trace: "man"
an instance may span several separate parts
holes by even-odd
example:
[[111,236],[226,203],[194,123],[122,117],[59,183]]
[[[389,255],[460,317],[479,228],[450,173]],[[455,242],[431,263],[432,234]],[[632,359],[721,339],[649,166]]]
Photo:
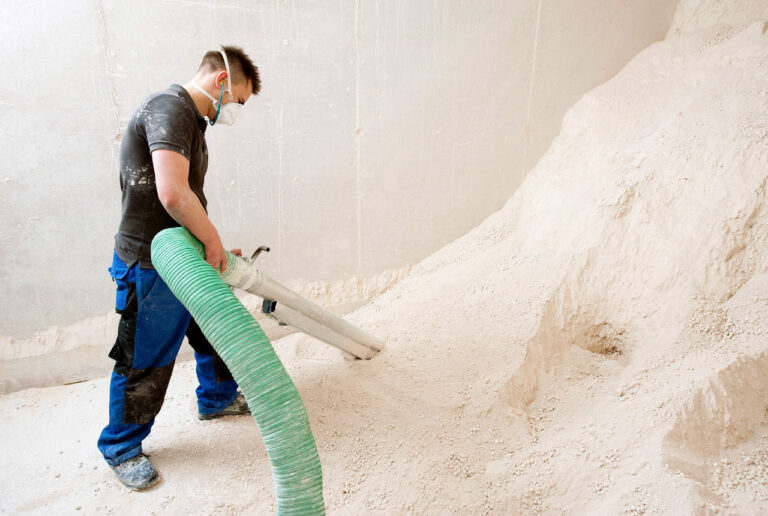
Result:
[[205,131],[208,124],[232,124],[251,94],[257,95],[261,87],[258,69],[240,47],[226,46],[220,51],[206,52],[195,78],[184,86],[176,84],[147,98],[130,119],[121,143],[120,160],[120,182],[122,193],[122,218],[116,238],[111,275],[117,285],[116,309],[121,315],[116,342],[109,355],[116,361],[110,384],[109,422],[98,439],[98,448],[121,482],[133,490],[147,488],[158,481],[157,471],[142,450],[142,441],[147,436],[162,405],[177,353],[185,335],[195,351],[199,384],[197,391],[199,419],[207,419],[250,412],[230,373],[184,307],[173,295],[152,266],[150,251],[151,241],[158,232],[169,227],[184,226],[204,244],[206,262],[221,272],[226,266],[226,256],[219,234],[207,215],[207,202],[202,190],[208,161]]

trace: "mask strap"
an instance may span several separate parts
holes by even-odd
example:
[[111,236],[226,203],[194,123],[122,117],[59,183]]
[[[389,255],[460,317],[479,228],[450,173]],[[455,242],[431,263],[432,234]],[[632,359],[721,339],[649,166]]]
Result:
[[206,91],[195,83],[193,82],[192,81],[191,86],[192,86],[202,93],[207,97],[214,103],[216,103],[216,99],[212,96]]
[[225,68],[227,73],[227,91],[229,94],[231,99],[235,100],[233,94],[231,87],[231,75],[227,57],[225,52],[223,50],[219,50],[222,56],[225,64]]
[[211,100],[216,106],[217,110],[216,111],[216,115],[213,120],[209,120],[210,125],[214,125],[220,113],[221,107],[221,101],[223,96],[224,88],[223,84],[220,92],[220,96],[218,101],[206,91],[195,83],[192,81],[191,85]]

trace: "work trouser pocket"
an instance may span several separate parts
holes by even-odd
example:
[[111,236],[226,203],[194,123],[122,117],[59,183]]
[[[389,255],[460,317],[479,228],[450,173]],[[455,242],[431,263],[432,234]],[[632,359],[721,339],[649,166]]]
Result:
[[125,301],[123,307],[118,312],[121,316],[118,326],[117,336],[114,344],[109,353],[109,357],[115,360],[115,372],[123,376],[127,376],[133,364],[134,348],[137,320],[138,302],[136,292],[136,288],[134,283],[125,283]]
[[128,267],[113,250],[113,259],[112,264],[108,270],[111,277],[116,285],[116,291],[115,308],[118,313],[122,313],[126,308],[131,287],[130,286],[135,283],[135,267]]

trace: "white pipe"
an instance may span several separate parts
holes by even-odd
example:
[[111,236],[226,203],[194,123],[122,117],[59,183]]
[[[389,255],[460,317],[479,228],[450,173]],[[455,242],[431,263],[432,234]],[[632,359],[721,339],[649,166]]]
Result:
[[[276,301],[281,315],[292,320],[283,321],[302,331],[361,358],[369,359],[383,348],[383,341],[368,334],[329,311],[305,299],[281,284],[267,277],[254,265],[239,257],[229,254],[226,270],[220,275],[227,284],[264,298]],[[285,306],[292,311],[284,310]]]
[[290,308],[286,305],[275,302],[275,305],[270,314],[277,320],[299,329],[305,333],[322,341],[331,344],[338,348],[359,358],[366,359],[372,358],[378,351],[365,346],[343,335],[336,332],[314,320]]

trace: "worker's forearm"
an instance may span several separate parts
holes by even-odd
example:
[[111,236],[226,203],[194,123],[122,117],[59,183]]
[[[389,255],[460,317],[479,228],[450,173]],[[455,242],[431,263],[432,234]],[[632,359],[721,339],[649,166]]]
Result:
[[167,212],[180,224],[184,227],[206,246],[213,244],[220,238],[216,229],[211,222],[198,198],[191,190],[179,192],[170,200],[166,200],[163,204]]

